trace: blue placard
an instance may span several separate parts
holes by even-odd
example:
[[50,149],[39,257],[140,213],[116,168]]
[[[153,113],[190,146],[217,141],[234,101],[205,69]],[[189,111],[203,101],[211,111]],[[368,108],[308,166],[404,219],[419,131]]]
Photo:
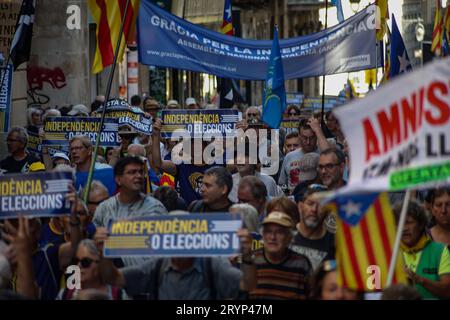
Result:
[[[28,138],[27,147],[28,151],[29,151],[38,155],[42,155],[42,140],[38,134],[32,132],[28,132]],[[69,156],[69,147],[68,145],[64,146],[56,146],[56,145],[51,147],[47,147],[48,152],[51,157],[56,153],[63,153]]]
[[[84,135],[88,136],[94,145],[95,145],[101,118],[81,117],[47,117],[44,126],[45,135],[41,145],[54,146],[67,146],[71,138],[77,135]],[[119,146],[118,123],[116,119],[105,118],[104,124],[100,134],[100,146]]]
[[161,136],[164,138],[171,138],[174,131],[184,129],[193,137],[201,137],[210,134],[232,137],[236,134],[236,123],[242,118],[238,110],[224,109],[220,109],[218,110],[163,110],[161,116],[163,124],[161,132]]
[[[105,113],[105,117],[115,119],[118,121],[118,125],[121,126],[126,125],[132,128],[137,132],[142,134],[149,135],[152,133],[152,119],[150,116],[146,116],[143,112],[138,112],[128,107],[124,106],[108,106]],[[100,117],[103,109],[99,109],[92,115],[96,117]]]
[[[143,64],[207,73],[226,78],[253,80],[265,80],[272,44],[272,40],[252,40],[228,36],[206,29],[175,16],[153,4],[151,0],[142,0],[137,24],[138,38],[139,62]],[[311,77],[376,68],[376,27],[375,18],[376,8],[373,4],[343,22],[325,30],[305,36],[280,40],[281,53],[284,67],[284,80]]]
[[27,216],[38,217],[53,216],[70,213],[70,202],[66,200],[66,195],[69,191],[69,186],[72,182],[72,174],[69,172],[41,172],[43,173],[16,174],[11,174],[0,177],[0,219],[11,218],[16,218],[19,214]]
[[296,131],[298,132],[300,121],[301,120],[297,120],[283,119],[280,124],[280,128],[282,128],[285,130],[286,134],[286,135]]
[[213,256],[229,256],[238,253],[240,245],[236,231],[242,226],[241,216],[228,213],[210,214],[164,215],[126,220],[110,221],[108,229],[110,236],[105,243],[104,252],[104,257],[137,256],[151,256],[190,257]]
[[12,76],[13,72],[12,65],[7,65],[6,67],[2,68],[0,68],[0,81],[3,80],[1,84],[0,93],[0,110],[7,109],[9,109],[11,103],[12,83]]

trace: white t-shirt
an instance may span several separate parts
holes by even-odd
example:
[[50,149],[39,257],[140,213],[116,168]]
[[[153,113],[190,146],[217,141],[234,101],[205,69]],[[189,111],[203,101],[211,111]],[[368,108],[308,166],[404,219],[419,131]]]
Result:
[[[300,149],[298,149],[288,153],[285,157],[282,165],[278,182],[279,185],[283,185],[287,184],[291,193],[299,183],[300,163],[301,158],[304,156],[304,152]],[[314,153],[320,153],[317,149]]]

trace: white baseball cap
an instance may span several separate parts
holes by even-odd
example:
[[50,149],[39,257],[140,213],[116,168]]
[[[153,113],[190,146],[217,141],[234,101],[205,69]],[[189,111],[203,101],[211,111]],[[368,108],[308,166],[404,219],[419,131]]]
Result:
[[69,116],[73,116],[81,114],[85,116],[89,116],[89,110],[86,106],[81,104],[78,104],[73,106],[71,111],[67,113]]
[[186,106],[192,105],[193,104],[197,104],[196,100],[194,99],[196,98],[190,97],[188,98],[187,98],[185,102]]
[[64,153],[60,152],[56,152],[52,157],[53,160],[59,158],[61,158],[66,160],[70,162],[70,160],[68,156]]

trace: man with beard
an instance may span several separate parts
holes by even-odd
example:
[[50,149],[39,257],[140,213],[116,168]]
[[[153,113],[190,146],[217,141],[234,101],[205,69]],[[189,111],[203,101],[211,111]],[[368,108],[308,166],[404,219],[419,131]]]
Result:
[[345,162],[345,156],[341,150],[334,148],[330,148],[321,152],[317,169],[319,177],[323,185],[324,185],[330,190],[335,190],[345,185],[346,183],[343,177],[344,176]]
[[324,222],[327,216],[327,212],[321,210],[317,197],[317,193],[323,191],[327,190],[326,186],[313,184],[296,194],[295,198],[300,214],[300,221],[296,226],[296,231],[290,249],[298,253],[305,255],[310,261],[315,270],[324,260],[333,260],[335,255],[335,245],[334,234],[328,231]]

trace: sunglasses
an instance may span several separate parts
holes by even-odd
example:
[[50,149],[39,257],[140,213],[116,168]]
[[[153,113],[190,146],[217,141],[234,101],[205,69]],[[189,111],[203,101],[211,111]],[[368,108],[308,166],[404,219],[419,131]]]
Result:
[[289,115],[294,116],[296,116],[300,114],[296,112],[295,112],[289,112]]
[[86,257],[81,259],[75,257],[73,262],[75,265],[79,265],[78,264],[83,268],[89,268],[93,262],[97,263],[100,261],[98,260],[94,260]]

